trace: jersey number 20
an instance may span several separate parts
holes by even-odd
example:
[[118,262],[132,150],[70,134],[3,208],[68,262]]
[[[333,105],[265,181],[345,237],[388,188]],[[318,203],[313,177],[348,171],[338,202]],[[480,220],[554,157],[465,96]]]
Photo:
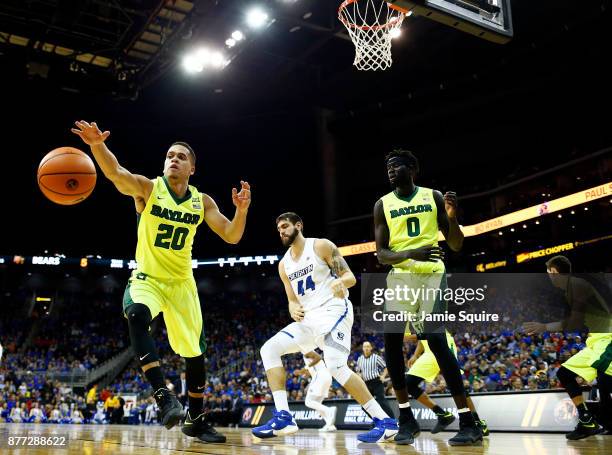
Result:
[[[313,280],[311,275],[308,275],[305,280],[302,280],[298,281],[298,294],[302,296],[304,296],[307,290],[309,289],[313,291],[315,290],[315,284]],[[304,281],[305,283],[305,288],[304,285]]]
[[154,245],[166,249],[181,250],[185,245],[186,238],[189,232],[188,228],[182,227],[177,227],[175,230],[174,226],[166,224],[159,224],[158,231]]

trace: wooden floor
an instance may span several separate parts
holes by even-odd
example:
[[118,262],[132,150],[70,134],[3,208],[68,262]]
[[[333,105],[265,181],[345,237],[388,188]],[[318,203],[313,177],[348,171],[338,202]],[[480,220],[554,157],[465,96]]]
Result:
[[[579,441],[568,442],[562,434],[492,433],[480,447],[449,447],[446,441],[453,433],[444,432],[434,435],[424,431],[412,446],[397,446],[391,443],[383,444],[362,444],[356,438],[358,431],[341,431],[321,434],[314,430],[302,430],[292,436],[262,440],[254,438],[248,429],[220,429],[228,438],[228,443],[215,445],[198,443],[182,434],[178,427],[169,431],[159,426],[91,425],[60,425],[0,424],[0,454],[77,454],[81,455],[150,454],[172,455],[181,453],[221,455],[227,454],[238,455],[264,454],[269,455],[328,455],[353,454],[357,455],[430,454],[446,453],[461,454],[487,454],[538,455],[555,454],[584,455],[612,453],[612,436],[599,435]],[[18,446],[9,447],[8,438],[17,436],[50,436],[65,437],[69,439],[66,447]]]

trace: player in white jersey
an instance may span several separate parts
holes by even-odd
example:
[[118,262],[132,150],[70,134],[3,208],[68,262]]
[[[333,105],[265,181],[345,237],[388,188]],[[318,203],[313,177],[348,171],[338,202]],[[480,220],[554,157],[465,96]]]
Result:
[[335,421],[337,410],[336,406],[326,406],[322,404],[323,400],[327,398],[332,381],[332,377],[324,361],[320,355],[314,351],[312,351],[303,355],[306,368],[311,377],[308,387],[305,399],[305,405],[310,408],[317,411],[325,421],[325,425],[318,430],[321,432],[336,432]]
[[349,369],[347,362],[351,346],[351,331],[353,323],[353,308],[348,296],[348,288],[355,285],[356,279],[336,246],[327,239],[305,238],[302,233],[303,222],[297,214],[289,212],[279,216],[275,222],[283,245],[289,248],[279,264],[279,274],[283,282],[289,303],[289,312],[294,321],[280,331],[263,345],[260,351],[268,382],[271,389],[276,409],[273,418],[264,425],[251,430],[256,437],[265,438],[294,433],[299,429],[290,412],[285,387],[286,373],[282,363],[282,355],[299,352],[308,353],[318,347],[323,351],[325,363],[333,378],[350,393],[353,398],[374,418],[376,428],[380,434],[376,442],[392,439],[398,430],[397,422],[386,414],[372,396],[361,377]]
[[0,362],[1,362],[3,354],[3,348],[0,342]]

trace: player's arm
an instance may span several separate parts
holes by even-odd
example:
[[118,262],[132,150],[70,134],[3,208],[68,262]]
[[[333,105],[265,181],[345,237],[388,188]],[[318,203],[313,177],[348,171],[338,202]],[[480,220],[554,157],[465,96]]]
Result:
[[289,279],[285,271],[283,261],[281,260],[278,266],[279,275],[283,283],[288,301],[289,312],[291,316],[296,322],[300,322],[304,317],[304,311],[302,306],[299,302],[294,292]]
[[392,251],[389,247],[389,243],[390,235],[388,226],[385,218],[382,200],[379,199],[374,206],[374,221],[377,258],[379,263],[385,265],[393,265],[401,263],[409,259],[435,262],[443,258],[443,250],[437,246],[426,246],[414,249],[398,251]]
[[545,332],[559,332],[564,330],[564,321],[556,321],[554,322],[545,323],[537,322],[527,322],[523,323],[523,329],[528,335],[537,334]]
[[381,371],[380,378],[381,382],[385,382],[388,375],[388,371],[386,367],[385,367],[382,372]]
[[311,351],[305,354],[304,353],[304,357],[310,361],[307,366],[309,367],[313,367],[318,363],[320,362],[322,358],[318,353],[314,351]]
[[422,342],[418,340],[417,346],[415,351],[409,360],[407,364],[408,368],[411,368],[412,366],[424,352],[424,348]]
[[205,210],[204,215],[204,219],[213,232],[214,232],[226,242],[232,244],[237,244],[242,238],[245,229],[248,210],[251,200],[251,194],[249,182],[241,181],[241,189],[239,193],[236,188],[232,188],[232,202],[236,208],[234,216],[231,221],[221,213],[216,203],[210,196],[203,194],[204,204]]
[[105,141],[110,135],[109,131],[101,132],[95,122],[90,123],[83,121],[77,121],[75,124],[77,128],[72,128],[71,131],[82,139],[85,144],[89,145],[95,160],[105,176],[110,180],[121,193],[127,195],[147,201],[153,189],[153,182],[149,179],[141,175],[133,174],[120,165],[115,155],[105,146]]
[[356,284],[356,279],[345,260],[334,243],[326,239],[317,239],[314,245],[314,249],[316,254],[327,263],[336,279],[330,284],[335,297],[340,298],[346,298],[349,288]]
[[527,334],[581,330],[585,328],[585,314],[588,301],[593,295],[593,288],[588,282],[578,279],[573,279],[570,294],[568,299],[570,303],[570,313],[564,320],[546,323],[534,322],[527,322],[523,324],[523,328]]
[[438,220],[438,225],[444,236],[450,249],[456,252],[460,251],[462,247],[464,239],[464,235],[460,228],[457,218],[457,210],[458,204],[456,192],[448,192],[443,195],[440,191],[434,190],[433,193],[437,208]]

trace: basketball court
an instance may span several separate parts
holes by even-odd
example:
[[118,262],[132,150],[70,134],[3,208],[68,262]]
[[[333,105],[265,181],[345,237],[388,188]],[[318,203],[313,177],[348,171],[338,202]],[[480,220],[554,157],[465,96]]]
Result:
[[[572,455],[596,455],[608,453],[610,448],[609,436],[598,436],[582,441],[567,442],[564,436],[559,434],[492,433],[479,447],[450,447],[446,441],[453,433],[445,432],[434,435],[423,431],[413,445],[403,447],[392,444],[363,444],[356,439],[357,431],[339,431],[335,433],[320,433],[315,430],[303,430],[291,436],[269,440],[254,438],[248,429],[221,429],[227,437],[227,444],[197,444],[183,435],[178,428],[168,431],[158,427],[143,426],[49,425],[40,426],[11,424],[1,424],[0,429],[4,442],[3,453],[12,454],[26,453],[51,455],[60,454],[123,454],[142,455],[156,453],[168,455],[182,453],[218,455],[266,454],[283,455],[335,455],[348,454],[363,455],[428,454],[480,454],[523,453],[529,455],[563,454]],[[29,436],[66,437],[69,441],[66,447],[57,448],[28,446],[11,448],[6,445],[6,434],[18,436]]]

